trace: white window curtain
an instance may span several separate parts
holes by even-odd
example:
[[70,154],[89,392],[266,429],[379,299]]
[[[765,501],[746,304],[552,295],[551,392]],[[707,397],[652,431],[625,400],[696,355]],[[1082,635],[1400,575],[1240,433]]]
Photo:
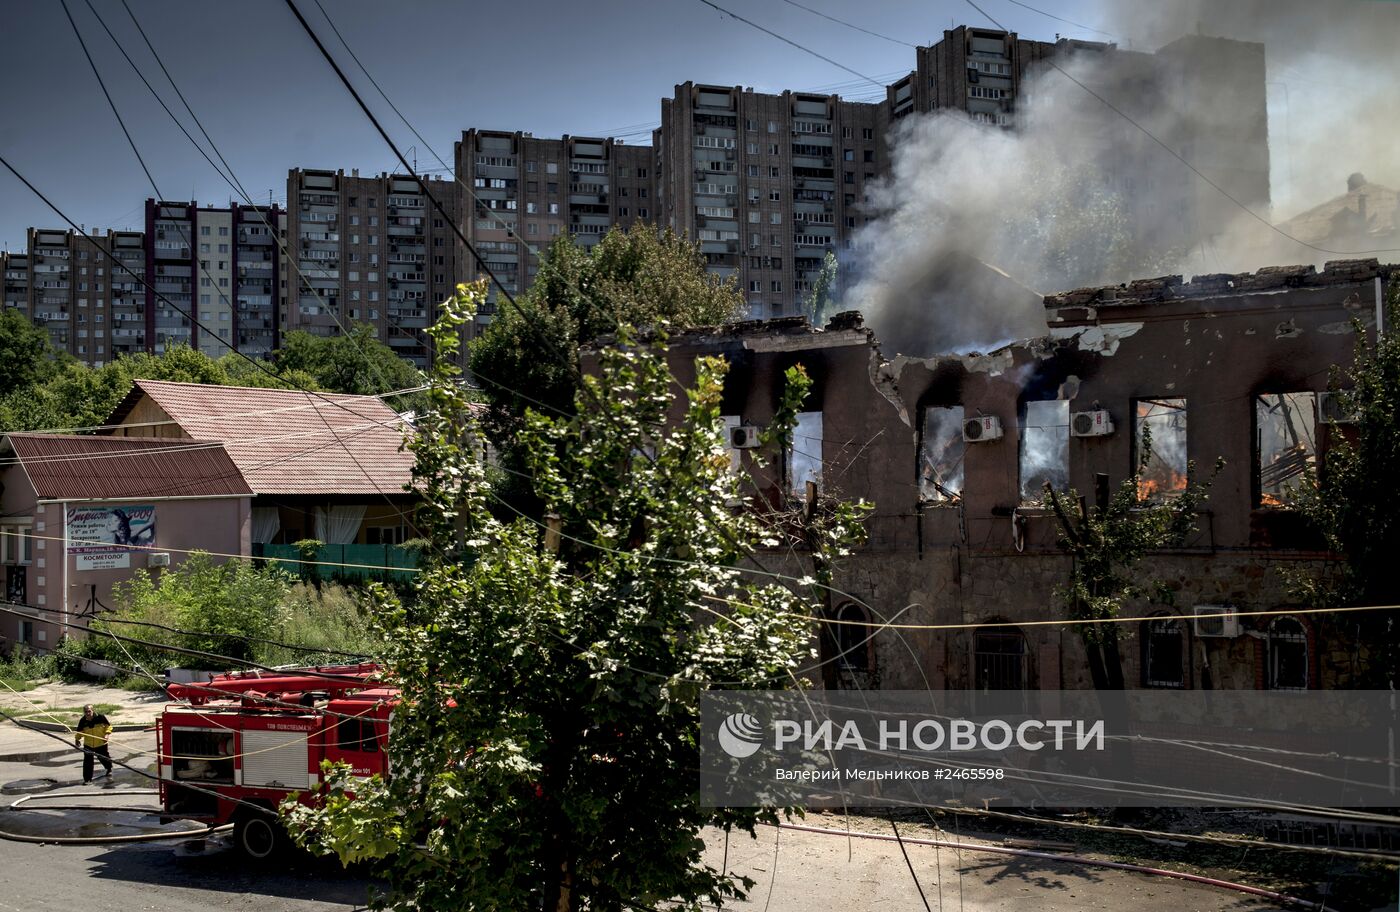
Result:
[[334,505],[327,508],[317,507],[315,511],[315,522],[316,538],[327,544],[346,544],[353,543],[362,523],[366,508],[362,505]]
[[271,543],[280,529],[280,513],[277,507],[253,507],[252,512],[252,541],[256,543]]

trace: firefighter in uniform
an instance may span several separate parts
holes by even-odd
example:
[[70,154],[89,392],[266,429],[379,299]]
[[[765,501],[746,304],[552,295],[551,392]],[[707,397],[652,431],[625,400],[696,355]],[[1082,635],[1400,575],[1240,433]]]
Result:
[[95,713],[93,705],[89,704],[84,706],[84,713],[75,730],[75,745],[83,748],[83,766],[82,771],[84,784],[92,781],[94,770],[94,757],[102,763],[106,776],[111,776],[112,766],[108,744],[108,736],[113,728],[104,714]]

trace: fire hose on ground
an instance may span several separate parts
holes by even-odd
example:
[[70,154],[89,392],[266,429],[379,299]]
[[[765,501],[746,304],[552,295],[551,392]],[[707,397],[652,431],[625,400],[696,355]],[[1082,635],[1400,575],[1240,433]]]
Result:
[[[0,830],[0,839],[24,843],[76,846],[101,845],[181,839],[199,838],[232,830],[233,823],[198,830],[156,833],[142,833],[112,836],[74,837],[48,836],[34,836]],[[87,810],[91,811],[151,813],[157,810],[152,808],[110,807],[100,807],[85,805],[62,805],[43,808],[47,810]],[[20,806],[31,799],[50,799],[79,797],[76,793],[24,795],[2,809],[10,812],[22,810]],[[159,791],[152,789],[123,790],[122,795],[156,795]]]

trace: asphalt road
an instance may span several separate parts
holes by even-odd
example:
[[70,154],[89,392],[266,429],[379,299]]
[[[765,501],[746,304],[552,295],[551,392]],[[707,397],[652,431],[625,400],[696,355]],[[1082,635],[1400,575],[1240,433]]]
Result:
[[341,912],[366,908],[369,883],[328,865],[294,871],[249,871],[233,853],[209,857],[179,858],[171,844],[133,844],[113,848],[67,847],[6,843],[0,849],[0,912],[34,912],[38,910],[121,910],[125,912],[210,912],[214,910],[254,910],[258,912]]
[[[760,828],[757,841],[739,834],[726,843],[718,831],[707,833],[706,861],[754,879],[749,901],[734,907],[779,912],[856,912],[934,908],[972,912],[1081,912],[1085,910],[1132,910],[1136,912],[1264,912],[1277,906],[1211,887],[1059,862],[910,845],[908,863],[893,843]],[[365,908],[372,882],[323,861],[293,869],[251,868],[233,851],[191,857],[170,843],[128,844],[110,847],[76,847],[0,842],[0,911],[118,909],[124,912],[207,912],[237,910],[264,912],[343,912]],[[0,788],[7,792],[0,805],[10,805],[22,790],[66,794],[61,802],[98,805],[153,806],[155,798],[138,792],[152,784],[135,772],[119,770],[110,785],[81,785],[77,752],[67,743],[0,722]],[[23,811],[0,811],[0,829],[75,827],[85,835],[141,827],[141,814]],[[149,758],[141,754],[117,752],[139,769]],[[839,818],[817,818],[816,825],[840,827]],[[129,751],[138,751],[140,740],[125,739]],[[25,807],[43,805],[37,798]]]

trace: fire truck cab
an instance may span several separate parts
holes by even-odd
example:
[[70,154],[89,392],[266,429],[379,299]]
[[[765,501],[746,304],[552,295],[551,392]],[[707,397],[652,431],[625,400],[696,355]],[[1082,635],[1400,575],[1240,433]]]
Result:
[[286,848],[288,837],[276,809],[290,794],[309,804],[320,782],[322,761],[347,762],[359,777],[387,773],[387,744],[390,716],[399,694],[375,681],[378,665],[365,664],[295,669],[277,673],[239,672],[215,676],[208,684],[171,684],[168,691],[175,702],[167,706],[157,724],[161,803],[166,818],[196,820],[214,826],[233,823],[235,843],[249,858],[265,860]]

